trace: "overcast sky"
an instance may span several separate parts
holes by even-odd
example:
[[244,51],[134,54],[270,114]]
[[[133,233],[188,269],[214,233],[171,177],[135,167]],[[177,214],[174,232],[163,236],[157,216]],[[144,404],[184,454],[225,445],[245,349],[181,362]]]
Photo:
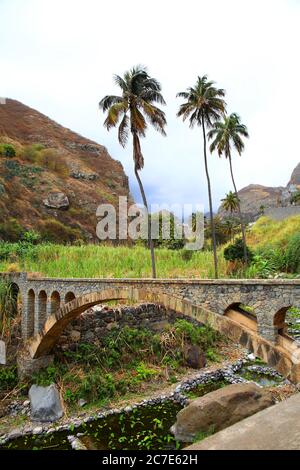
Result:
[[[142,143],[146,165],[141,174],[150,202],[167,203],[204,203],[207,210],[207,194],[200,129],[191,129],[175,117],[180,101],[175,94],[194,84],[198,75],[206,74],[227,92],[226,99],[229,112],[238,112],[249,129],[250,137],[242,157],[234,156],[234,167],[239,188],[254,183],[272,186],[286,185],[293,169],[300,160],[300,154],[298,145],[300,96],[298,88],[300,81],[299,51],[300,45],[300,0],[171,0],[16,0],[0,0],[0,71],[0,95],[16,99],[42,112],[63,125],[106,146],[113,158],[121,161],[129,178],[134,197],[139,198],[133,173],[132,152],[130,145],[124,150],[118,145],[116,131],[107,132],[103,126],[104,118],[98,108],[98,102],[106,94],[118,94],[112,79],[113,73],[121,74],[136,64],[146,64],[151,75],[160,80],[167,105],[165,109],[168,121],[167,139],[152,131]],[[209,160],[215,208],[226,192],[232,189],[227,162],[214,155]]]

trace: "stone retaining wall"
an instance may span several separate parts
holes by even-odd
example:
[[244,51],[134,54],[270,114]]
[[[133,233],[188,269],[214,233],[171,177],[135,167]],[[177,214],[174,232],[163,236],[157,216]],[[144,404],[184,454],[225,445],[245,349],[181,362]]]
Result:
[[150,303],[144,303],[131,306],[119,306],[114,308],[107,306],[98,306],[88,310],[80,315],[80,317],[74,320],[68,325],[58,341],[58,346],[64,349],[72,349],[78,342],[90,344],[91,343],[100,343],[106,335],[115,329],[120,329],[126,326],[133,328],[144,328],[148,329],[154,333],[162,331],[168,324],[173,324],[179,318],[185,319],[198,325],[199,323],[184,315],[168,309],[162,306]]

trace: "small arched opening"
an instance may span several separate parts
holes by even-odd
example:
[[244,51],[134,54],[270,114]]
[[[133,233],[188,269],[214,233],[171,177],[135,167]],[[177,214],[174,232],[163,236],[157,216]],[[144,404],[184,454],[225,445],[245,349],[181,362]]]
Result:
[[61,300],[60,295],[57,291],[55,291],[51,294],[50,301],[50,314],[54,314],[60,307]]
[[47,296],[46,292],[43,290],[39,292],[38,299],[38,316],[36,328],[37,328],[39,332],[43,327],[44,324],[46,320],[47,312]]
[[286,308],[281,308],[275,315],[273,320],[273,324],[275,329],[279,335],[286,335],[287,333],[287,325],[285,321],[287,312],[289,308],[290,307],[284,307]]
[[35,293],[33,289],[28,290],[27,299],[27,323],[26,327],[27,333],[27,337],[31,337],[33,335],[34,331],[34,327],[35,309]]
[[238,323],[244,327],[252,331],[257,331],[257,320],[255,312],[253,308],[249,306],[243,304],[239,302],[236,302],[231,304],[225,309],[224,316],[226,316],[232,320]]
[[296,307],[292,306],[288,306],[280,309],[275,315],[273,321],[274,329],[277,336],[277,343],[286,348],[289,348],[295,341],[300,342],[300,309]]
[[65,303],[71,302],[71,301],[75,299],[75,294],[72,292],[68,292],[65,296]]

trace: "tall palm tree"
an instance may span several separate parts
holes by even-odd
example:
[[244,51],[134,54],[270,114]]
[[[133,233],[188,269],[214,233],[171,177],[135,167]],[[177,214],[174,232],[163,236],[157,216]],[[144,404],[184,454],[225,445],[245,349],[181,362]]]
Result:
[[222,203],[222,207],[226,210],[225,211],[232,213],[238,210],[239,203],[239,199],[237,195],[231,191],[230,190],[228,194],[226,194],[225,198],[221,199]]
[[130,131],[133,139],[133,152],[134,170],[138,183],[144,205],[147,211],[148,221],[148,243],[151,251],[152,273],[154,279],[156,276],[156,270],[153,241],[151,235],[151,222],[148,209],[148,205],[145,193],[139,172],[144,166],[144,159],[141,148],[140,141],[140,137],[145,137],[149,122],[157,131],[166,136],[165,130],[166,122],[165,113],[153,103],[165,104],[161,91],[161,85],[156,79],[149,76],[146,68],[139,65],[126,72],[123,77],[114,74],[114,81],[120,88],[122,93],[121,96],[109,95],[105,96],[99,103],[100,109],[108,114],[103,124],[108,131],[112,128],[118,126],[118,139],[120,144],[124,147],[126,146]]
[[225,90],[216,88],[213,81],[209,81],[207,76],[205,75],[202,77],[198,76],[197,82],[194,87],[190,87],[186,91],[178,93],[177,96],[185,99],[186,101],[181,105],[177,115],[178,117],[182,117],[184,122],[188,117],[191,129],[196,125],[202,127],[204,151],[204,159],[207,182],[210,214],[210,222],[212,238],[212,245],[214,256],[214,263],[215,277],[218,278],[218,268],[216,246],[216,238],[215,227],[213,217],[212,196],[210,179],[207,160],[206,135],[206,128],[212,128],[214,122],[220,119],[225,111],[225,102],[223,98],[225,95]]
[[244,255],[245,263],[248,263],[248,257],[246,243],[245,227],[242,216],[240,202],[233,173],[231,151],[234,147],[240,156],[244,148],[244,143],[242,138],[244,137],[249,138],[247,127],[241,123],[240,116],[233,112],[230,116],[224,117],[223,121],[215,122],[212,130],[208,134],[209,139],[213,139],[210,147],[211,153],[216,149],[220,158],[224,154],[229,161],[231,177],[236,197],[238,201],[238,206],[237,208],[239,215],[242,233],[244,249]]

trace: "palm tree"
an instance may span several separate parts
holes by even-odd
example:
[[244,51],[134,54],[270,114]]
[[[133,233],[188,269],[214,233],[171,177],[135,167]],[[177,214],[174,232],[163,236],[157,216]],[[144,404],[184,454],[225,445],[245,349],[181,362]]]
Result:
[[177,93],[177,96],[185,99],[186,101],[181,105],[177,115],[178,117],[182,117],[184,122],[189,117],[190,129],[197,125],[202,127],[204,150],[204,159],[207,182],[210,214],[210,222],[212,238],[212,245],[214,256],[214,263],[215,277],[218,278],[218,270],[216,246],[216,238],[215,227],[213,218],[212,197],[211,186],[207,160],[206,137],[206,128],[211,128],[214,122],[220,119],[221,115],[225,112],[225,103],[223,99],[225,95],[225,90],[216,88],[213,81],[209,81],[207,76],[205,75],[202,77],[198,76],[195,86],[189,88],[184,92]]
[[226,234],[229,237],[231,244],[233,240],[234,224],[234,223],[232,219],[226,219],[223,223],[225,232]]
[[220,158],[223,153],[227,159],[228,158],[230,167],[230,171],[233,185],[238,204],[237,208],[239,215],[242,233],[244,249],[244,255],[245,263],[248,263],[248,257],[246,243],[245,227],[242,216],[240,202],[233,173],[231,153],[232,147],[233,146],[240,156],[244,148],[244,144],[242,137],[249,138],[247,127],[241,123],[240,118],[236,113],[232,113],[229,117],[225,116],[223,121],[215,122],[212,130],[208,134],[208,139],[214,139],[210,147],[211,153],[216,149]]
[[148,205],[145,193],[139,173],[144,166],[144,158],[141,149],[140,138],[145,137],[147,128],[147,121],[158,131],[163,135],[166,135],[164,128],[166,124],[165,113],[153,104],[156,103],[165,104],[161,91],[161,86],[157,80],[149,76],[146,68],[139,65],[126,72],[123,77],[115,74],[114,81],[121,88],[122,96],[109,95],[105,96],[99,103],[100,109],[108,114],[103,124],[108,131],[112,128],[118,126],[118,139],[120,144],[125,148],[129,135],[130,131],[133,139],[133,152],[134,170],[138,183],[144,205],[147,211],[148,221],[148,242],[151,254],[152,270],[152,277],[156,278],[156,270],[153,241],[151,235],[151,222],[148,209]]
[[221,199],[222,203],[222,207],[226,210],[225,211],[232,213],[238,210],[239,203],[239,199],[236,194],[231,191],[229,191],[225,198]]

